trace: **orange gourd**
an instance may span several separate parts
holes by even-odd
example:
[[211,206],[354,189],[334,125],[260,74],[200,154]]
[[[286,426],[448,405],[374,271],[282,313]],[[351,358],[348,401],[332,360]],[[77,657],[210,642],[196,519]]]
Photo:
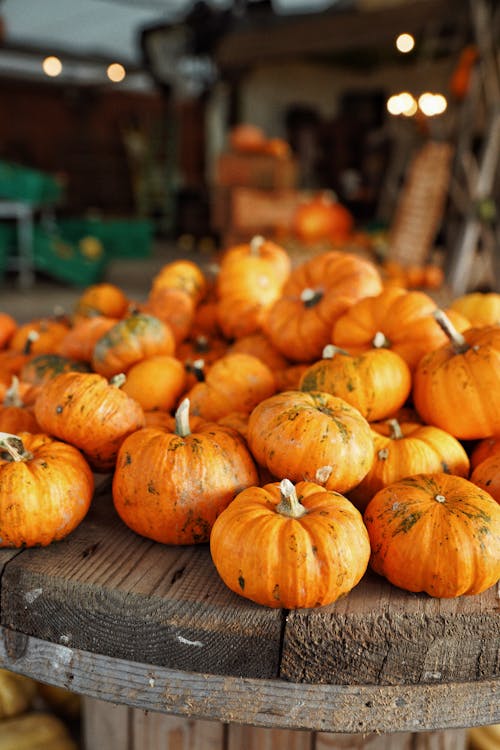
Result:
[[473,471],[470,477],[470,481],[492,496],[496,502],[500,504],[500,454],[496,453],[491,455],[476,466]]

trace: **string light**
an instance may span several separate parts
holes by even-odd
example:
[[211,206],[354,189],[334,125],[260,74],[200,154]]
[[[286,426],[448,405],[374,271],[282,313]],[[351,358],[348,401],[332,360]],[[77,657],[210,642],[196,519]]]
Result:
[[57,77],[62,71],[63,66],[61,61],[58,57],[54,56],[48,56],[43,60],[42,65],[43,72],[50,77]]
[[404,54],[408,53],[414,49],[415,43],[415,39],[411,34],[407,33],[402,33],[397,37],[396,42],[396,46],[399,52]]
[[108,66],[106,73],[109,79],[113,82],[117,83],[122,81],[126,76],[126,72],[124,66],[119,63],[113,63]]

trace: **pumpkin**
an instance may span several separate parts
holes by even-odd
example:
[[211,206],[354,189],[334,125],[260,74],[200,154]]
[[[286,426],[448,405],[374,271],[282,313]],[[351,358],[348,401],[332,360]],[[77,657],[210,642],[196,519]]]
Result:
[[185,389],[187,376],[183,364],[177,359],[168,355],[156,355],[147,358],[135,364],[128,370],[126,380],[122,387],[122,391],[138,402],[146,412],[157,409],[168,411],[174,408]]
[[248,443],[252,453],[259,464],[266,467],[274,477],[287,477],[294,481],[307,480],[322,484],[329,490],[346,492],[359,483],[368,472],[372,464],[374,455],[373,440],[369,424],[356,409],[343,400],[328,393],[316,392],[285,391],[264,400],[256,406],[250,415],[248,427]]
[[94,347],[92,357],[92,367],[95,372],[108,378],[119,373],[126,372],[133,364],[153,355],[173,355],[175,348],[175,340],[172,331],[168,325],[154,316],[139,312],[122,319],[97,340]]
[[58,350],[59,354],[78,361],[91,362],[93,352],[96,342],[118,322],[118,319],[99,315],[86,318],[81,318],[67,333],[62,339],[59,345]]
[[354,220],[352,214],[330,193],[323,191],[299,204],[292,218],[292,229],[300,240],[306,243],[312,243],[324,240],[330,240],[334,242],[346,242],[354,227]]
[[372,552],[370,564],[375,572],[386,577],[394,585],[411,592],[427,592],[430,596],[446,598],[481,593],[497,582],[500,577],[500,507],[491,496],[465,478],[443,473],[423,473],[394,482],[376,493],[365,510],[364,519],[370,538]]
[[471,452],[470,461],[471,468],[475,469],[477,465],[492,455],[500,455],[500,437],[491,437],[489,438],[485,438],[477,443]]
[[[5,669],[0,669],[0,720],[26,712],[31,707],[37,691],[37,686],[35,681],[28,677],[14,673]],[[2,725],[0,723],[0,735]]]
[[247,243],[233,247],[227,250],[221,261],[217,282],[217,311],[218,325],[227,339],[239,338],[261,331],[268,310],[280,296],[283,285],[290,271],[291,262],[285,250],[278,245],[258,236]]
[[371,469],[358,486],[349,492],[349,499],[359,508],[363,510],[375,494],[384,487],[407,476],[422,473],[444,472],[468,478],[469,468],[469,460],[465,450],[459,441],[441,429],[419,423],[401,422],[395,419],[389,419],[384,422],[372,423],[375,457]]
[[275,371],[276,389],[278,392],[290,390],[300,390],[300,382],[304,372],[308,369],[309,365],[305,363],[299,364],[291,365],[282,370]]
[[488,493],[500,504],[500,453],[496,453],[491,455],[476,466],[473,471],[470,477],[470,481]]
[[74,317],[76,321],[88,317],[101,316],[119,319],[123,317],[127,314],[129,306],[129,300],[123,291],[116,285],[106,282],[103,282],[86,287],[76,302],[75,307]]
[[472,327],[487,325],[495,325],[500,324],[500,294],[493,292],[488,293],[474,292],[457,297],[450,303],[450,309],[457,311],[470,321]]
[[70,328],[68,324],[59,320],[48,318],[42,318],[24,324],[17,327],[9,342],[9,348],[15,351],[34,354],[49,353],[57,352],[60,343]]
[[207,542],[216,518],[240,490],[257,482],[258,476],[255,465],[242,437],[234,430],[200,419],[189,419],[189,400],[185,399],[176,411],[176,429],[172,433],[148,427],[131,435],[124,441],[118,455],[112,490],[115,508],[126,525],[138,534],[162,543],[181,545]]
[[191,297],[195,305],[199,303],[204,297],[207,292],[208,286],[208,281],[204,273],[198,265],[192,261],[185,259],[178,259],[164,265],[152,279],[151,292],[153,295],[161,287],[178,289],[183,291]]
[[[379,294],[360,300],[335,321],[331,338],[332,343],[355,355],[372,348],[389,348],[404,358],[413,373],[422,356],[446,343],[446,336],[432,315],[438,309],[435,301],[422,291],[409,291],[396,287],[389,287]],[[469,322],[454,310],[451,315],[460,331],[469,327]]]
[[57,375],[68,371],[88,372],[89,368],[87,364],[77,360],[73,360],[65,356],[55,353],[34,355],[21,367],[20,374],[20,378],[26,383],[30,383],[36,386],[41,385]]
[[26,432],[17,435],[0,433],[0,547],[19,548],[23,547],[44,546],[64,538],[80,524],[89,509],[93,494],[94,482],[91,470],[81,453],[74,447],[43,434],[34,435]]
[[303,481],[294,486],[288,479],[259,487],[251,487],[242,491],[215,521],[210,539],[210,551],[215,566],[224,583],[233,591],[261,605],[291,609],[315,607],[329,604],[346,594],[359,582],[366,570],[370,554],[369,540],[361,515],[346,498],[315,483]]
[[7,313],[3,312],[0,312],[0,350],[6,347],[17,328],[17,323],[13,317]]
[[25,403],[21,397],[19,387],[19,381],[17,377],[13,375],[11,386],[6,390],[0,410],[0,432],[12,433],[25,432],[35,433],[41,431],[38,423],[31,409],[27,408]]
[[62,720],[51,714],[40,711],[36,711],[3,721],[1,725],[0,738],[0,750],[77,750],[77,743],[72,739],[68,729]]
[[380,274],[372,263],[349,253],[333,250],[321,254],[306,261],[295,268],[283,288],[282,295],[270,308],[264,320],[263,331],[278,350],[292,362],[313,362],[320,359],[324,347],[331,342],[331,333],[334,322],[354,303],[365,296],[378,294],[382,288]]
[[233,126],[229,132],[228,138],[231,149],[238,152],[249,153],[262,153],[266,150],[267,140],[264,131],[258,126],[254,124],[245,122],[237,125]]
[[439,427],[460,439],[479,439],[500,434],[500,326],[496,326],[468,329],[462,334],[457,331],[443,312],[438,310],[436,317],[450,341],[422,358],[415,373],[413,389],[414,405],[424,421]]
[[405,361],[397,353],[383,349],[373,349],[357,356],[351,356],[344,350],[328,345],[323,352],[323,359],[310,366],[303,374],[300,383],[300,389],[306,391],[321,391],[330,393],[341,398],[359,410],[368,421],[375,421],[387,417],[404,404],[410,393],[412,384],[410,371]]
[[271,371],[262,361],[251,355],[242,353],[225,354],[211,366],[205,376],[204,382],[198,382],[188,391],[187,395],[190,401],[192,414],[211,421],[217,421],[222,417],[234,411],[243,411],[249,413],[258,403],[272,395],[276,389],[275,380]]
[[229,353],[239,352],[249,354],[256,357],[266,364],[273,373],[286,369],[289,363],[286,359],[274,346],[262,332],[258,332],[241,338],[234,342],[229,348]]
[[150,314],[165,322],[169,326],[173,333],[176,345],[187,338],[193,324],[195,311],[195,305],[192,297],[186,292],[180,289],[163,286],[158,286],[151,291],[146,302],[142,307],[142,311]]
[[42,386],[34,405],[35,415],[38,422],[44,431],[79,448],[84,454],[93,468],[98,471],[106,471],[113,468],[120,445],[127,436],[145,425],[145,419],[143,410],[139,403],[125,393],[120,388],[124,380],[123,376],[110,382],[97,373],[85,373],[69,372],[57,376]]

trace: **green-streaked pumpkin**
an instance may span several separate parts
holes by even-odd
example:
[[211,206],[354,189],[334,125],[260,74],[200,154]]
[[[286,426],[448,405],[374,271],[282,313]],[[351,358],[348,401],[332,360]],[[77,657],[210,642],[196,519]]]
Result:
[[482,593],[500,579],[500,507],[490,495],[465,478],[443,473],[415,475],[391,484],[378,492],[369,503],[363,516],[369,533],[372,552],[370,563],[375,572],[386,577],[394,585],[413,592],[426,592],[431,596],[445,598]]
[[259,464],[266,467],[274,477],[287,477],[293,481],[309,480],[324,485],[329,491],[346,492],[358,484],[369,471],[374,457],[373,440],[369,425],[360,412],[343,400],[328,393],[318,392],[285,391],[264,400],[251,412],[248,427],[248,443],[253,454]]
[[312,482],[300,482],[294,487],[287,479],[260,487],[251,487],[241,492],[216,520],[210,538],[210,548],[213,561],[222,579],[231,590],[257,603],[271,607],[297,608],[319,606],[329,604],[350,591],[359,581],[367,568],[370,552],[368,536],[359,511],[343,496]]

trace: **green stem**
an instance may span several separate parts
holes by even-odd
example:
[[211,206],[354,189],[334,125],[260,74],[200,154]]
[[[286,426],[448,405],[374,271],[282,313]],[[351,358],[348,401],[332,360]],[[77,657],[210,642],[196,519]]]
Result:
[[300,298],[303,303],[305,307],[313,307],[317,305],[321,300],[324,296],[322,290],[314,290],[310,288],[306,288],[301,291]]

